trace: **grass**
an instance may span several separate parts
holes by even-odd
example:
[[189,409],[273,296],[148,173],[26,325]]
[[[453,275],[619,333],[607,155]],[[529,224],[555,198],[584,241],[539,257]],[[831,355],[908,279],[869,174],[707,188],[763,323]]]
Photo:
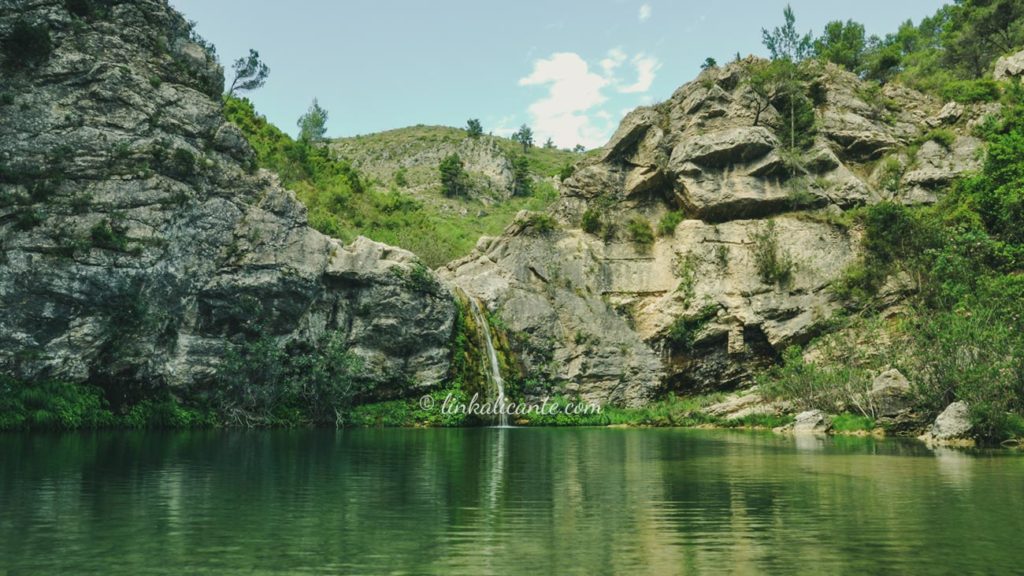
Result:
[[834,417],[832,421],[832,430],[839,433],[848,433],[874,430],[876,428],[874,419],[861,415],[848,413],[844,413]]

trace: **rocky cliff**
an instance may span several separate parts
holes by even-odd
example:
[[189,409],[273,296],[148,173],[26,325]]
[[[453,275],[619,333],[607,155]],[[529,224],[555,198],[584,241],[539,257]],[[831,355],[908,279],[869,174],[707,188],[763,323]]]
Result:
[[[4,53],[0,103],[0,371],[28,380],[55,377],[121,389],[125,383],[181,390],[212,381],[228,350],[253,332],[272,335],[278,344],[316,345],[339,333],[381,398],[436,386],[451,375],[458,288],[487,306],[503,347],[503,361],[527,396],[553,392],[626,405],[641,405],[665,392],[737,387],[791,344],[804,343],[827,328],[829,319],[842,307],[829,289],[858,256],[859,231],[843,213],[885,199],[909,203],[933,203],[952,179],[978,165],[980,144],[970,130],[989,109],[942,103],[894,84],[879,90],[832,66],[811,69],[816,131],[807,147],[794,151],[779,141],[779,110],[761,105],[744,77],[753,59],[706,71],[663,103],[629,113],[605,149],[581,162],[549,214],[522,213],[501,237],[481,239],[473,253],[439,270],[443,284],[410,253],[360,238],[346,245],[308,228],[305,207],[270,174],[256,170],[252,149],[221,113],[222,70],[189,25],[162,0],[96,2],[0,0],[0,35]],[[507,181],[507,165],[494,165],[495,182]]]
[[817,134],[806,149],[791,151],[779,139],[780,114],[771,104],[758,116],[758,99],[744,78],[754,58],[706,71],[663,103],[629,113],[600,155],[578,167],[553,211],[556,223],[525,214],[499,238],[483,238],[472,255],[449,265],[442,275],[480,298],[505,321],[526,374],[561,384],[565,391],[603,402],[641,404],[663,392],[732,387],[749,379],[752,369],[776,360],[786,346],[804,343],[822,331],[841,305],[828,289],[858,257],[859,231],[842,217],[845,210],[883,200],[928,204],[958,174],[978,167],[980,142],[966,133],[986,112],[943,103],[894,84],[874,89],[833,65],[812,70]]
[[[132,384],[180,389],[210,380],[230,344],[238,342],[245,327],[272,334],[281,345],[289,342],[316,345],[329,333],[341,333],[350,350],[362,358],[365,374],[382,394],[408,384],[431,387],[447,376],[455,307],[453,298],[410,253],[360,238],[346,246],[307,227],[305,208],[269,174],[255,171],[252,149],[221,114],[222,70],[182,17],[161,0],[86,2],[0,0],[0,33],[6,53],[0,89],[0,371],[26,379],[52,377],[97,383],[107,388]],[[39,49],[26,57],[12,46],[17,32],[39,40]]]

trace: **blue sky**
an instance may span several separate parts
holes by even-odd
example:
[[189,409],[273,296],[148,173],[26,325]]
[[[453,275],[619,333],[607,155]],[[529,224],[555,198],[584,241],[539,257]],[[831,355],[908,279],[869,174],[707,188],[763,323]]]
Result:
[[[357,135],[417,124],[465,125],[467,118],[480,118],[486,131],[506,136],[523,122],[532,126],[539,142],[551,136],[560,147],[602,145],[626,111],[643,104],[664,100],[680,85],[694,78],[706,56],[725,62],[737,54],[763,54],[760,29],[780,25],[786,0],[711,1],[677,0],[527,0],[492,2],[461,0],[362,0],[169,0],[190,19],[197,21],[200,34],[215,44],[225,65],[256,47],[272,70],[267,86],[249,95],[259,111],[280,127],[294,134],[296,121],[315,97],[329,112],[328,135],[334,137]],[[930,15],[945,2],[938,0],[791,0],[799,29],[820,32],[827,20],[853,19],[866,25],[869,34],[894,31],[902,21]]]

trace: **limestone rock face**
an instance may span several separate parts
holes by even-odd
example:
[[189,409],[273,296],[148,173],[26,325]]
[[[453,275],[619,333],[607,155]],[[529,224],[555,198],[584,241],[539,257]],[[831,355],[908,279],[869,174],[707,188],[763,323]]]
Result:
[[996,81],[1007,80],[1020,77],[1024,74],[1024,50],[1011,55],[1005,56],[997,60],[993,76]]
[[[688,391],[729,388],[748,382],[752,370],[777,360],[786,346],[805,343],[826,328],[827,319],[839,309],[828,288],[858,256],[859,231],[831,224],[846,209],[889,198],[908,203],[934,202],[955,177],[977,167],[979,142],[959,125],[983,114],[972,107],[948,105],[898,85],[872,87],[831,64],[817,69],[817,133],[804,150],[788,150],[780,140],[780,113],[770,105],[758,115],[758,99],[743,79],[753,59],[706,71],[663,103],[629,113],[602,151],[585,160],[563,185],[562,196],[550,213],[558,219],[557,229],[536,235],[523,220],[442,271],[442,276],[483,300],[516,335],[513,346],[522,357],[526,373],[594,400],[638,403],[667,390]],[[956,136],[948,150],[936,141],[923,144],[914,159],[900,157],[901,151],[937,126],[951,126]],[[636,242],[636,230],[657,229],[671,210],[685,215],[673,230],[663,230],[650,242]],[[890,159],[897,159],[898,175],[885,174]]]
[[383,396],[409,384],[432,386],[447,375],[455,305],[452,297],[410,253],[363,239],[346,246],[307,227],[305,207],[271,175],[253,170],[253,152],[220,112],[221,69],[189,35],[189,25],[162,0],[114,3],[104,17],[76,19],[59,0],[24,2],[0,0],[0,31],[8,30],[17,16],[49,28],[54,52],[34,69],[2,72],[4,89],[15,102],[0,112],[0,305],[0,371],[26,378],[44,377],[185,387],[206,381],[215,373],[226,349],[248,329],[273,336],[282,345],[316,346],[328,333],[340,333],[352,352],[363,358],[367,377]]

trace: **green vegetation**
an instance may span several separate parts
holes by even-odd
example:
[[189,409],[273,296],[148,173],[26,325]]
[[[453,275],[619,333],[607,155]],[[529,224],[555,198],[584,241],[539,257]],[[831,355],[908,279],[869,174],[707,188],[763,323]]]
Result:
[[112,218],[99,221],[90,229],[90,236],[93,246],[103,249],[124,252],[128,250],[128,241],[122,221],[117,218]]
[[772,220],[768,220],[761,230],[751,231],[749,239],[755,263],[760,279],[766,284],[786,285],[791,279],[796,267],[795,261],[789,252],[780,246],[776,222]]
[[[440,193],[438,164],[398,168],[384,180],[361,174],[336,153],[370,156],[390,154],[395,150],[414,151],[433,148],[441,144],[456,144],[466,138],[466,131],[456,128],[416,127],[334,142],[329,146],[294,140],[257,114],[250,101],[227,96],[224,106],[226,117],[241,129],[256,153],[258,166],[279,173],[284,185],[293,190],[308,208],[310,225],[324,233],[349,242],[359,235],[411,250],[430,267],[436,267],[469,253],[481,236],[500,234],[520,210],[543,211],[555,198],[556,192],[548,182],[534,180],[538,176],[546,178],[557,174],[573,153],[533,147],[524,155],[516,142],[484,135],[479,137],[481,142],[493,143],[502,154],[524,158],[528,173],[521,181],[529,183],[529,189],[508,200],[490,204],[468,197],[445,197]],[[431,189],[415,196],[403,189],[417,187],[431,182]],[[466,215],[451,209],[452,205],[465,209]],[[524,161],[519,161],[521,175]]]
[[32,68],[42,64],[49,58],[53,48],[49,28],[45,23],[33,24],[25,20],[17,20],[7,35],[2,41],[2,50],[5,66],[10,69],[15,70]]
[[[935,206],[911,208],[887,201],[855,211],[853,218],[863,229],[864,257],[848,269],[835,291],[870,316],[875,296],[887,279],[896,279],[915,293],[901,322],[886,329],[887,338],[901,341],[874,361],[854,367],[840,361],[834,366],[805,364],[796,352],[787,354],[785,364],[768,375],[766,386],[783,397],[831,404],[837,396],[848,401],[867,384],[866,370],[895,365],[911,378],[916,405],[932,417],[956,399],[969,403],[977,437],[990,443],[1024,434],[1024,303],[1024,185],[1024,87],[1010,85],[1001,115],[989,122],[985,134],[989,149],[981,173],[960,180]],[[948,142],[947,136],[937,131],[928,138]]]
[[[260,58],[259,54],[256,50],[250,49],[248,57],[244,58],[240,58],[235,61],[232,67],[234,74],[232,82],[227,90],[227,94],[232,96],[240,91],[252,91],[258,89],[264,85],[269,74],[269,68]],[[326,113],[324,118],[326,121]]]
[[797,410],[817,409],[828,412],[835,412],[841,406],[855,406],[862,416],[871,417],[875,416],[871,408],[862,399],[871,387],[871,379],[867,371],[851,366],[822,367],[812,363],[805,362],[801,350],[797,347],[791,347],[784,352],[782,364],[774,367],[762,374],[759,382],[761,391],[766,397],[791,402]]
[[675,352],[689,353],[693,352],[695,344],[700,333],[717,313],[718,309],[716,305],[709,305],[701,309],[696,316],[679,316],[669,328],[666,334],[666,341]]
[[466,130],[467,134],[470,138],[477,139],[483,135],[483,129],[479,119],[469,119],[467,122],[467,126]]
[[532,129],[524,123],[512,136],[511,138],[514,142],[518,142],[522,147],[524,153],[528,151],[534,145],[534,135]]
[[326,133],[326,124],[328,117],[328,112],[319,105],[315,97],[307,112],[299,118],[297,124],[300,130],[299,138],[300,142],[313,143],[323,140]]
[[456,154],[452,154],[443,158],[438,167],[441,179],[442,192],[445,196],[452,197],[462,197],[468,195],[470,186],[469,178],[464,169],[464,165],[460,157]]
[[825,27],[823,35],[814,41],[813,46],[815,56],[820,59],[833,62],[851,71],[857,71],[863,59],[867,46],[864,25],[850,20],[845,23],[838,21],[829,22]]
[[643,249],[647,249],[654,243],[655,237],[653,229],[647,219],[641,216],[634,216],[627,222],[626,229],[630,239],[633,242],[639,247]]
[[551,216],[545,213],[534,212],[529,214],[523,222],[523,226],[529,231],[535,235],[545,235],[555,231],[558,227],[557,221]]
[[660,236],[669,236],[673,235],[676,228],[685,218],[684,212],[680,210],[667,212],[660,220],[658,228]]
[[946,129],[933,129],[927,133],[921,138],[921,142],[933,141],[939,144],[948,150],[952,149],[952,147],[956,139],[956,135],[952,130]]
[[876,426],[874,419],[867,416],[847,413],[843,413],[834,417],[831,424],[833,431],[839,433],[866,432],[874,430]]

